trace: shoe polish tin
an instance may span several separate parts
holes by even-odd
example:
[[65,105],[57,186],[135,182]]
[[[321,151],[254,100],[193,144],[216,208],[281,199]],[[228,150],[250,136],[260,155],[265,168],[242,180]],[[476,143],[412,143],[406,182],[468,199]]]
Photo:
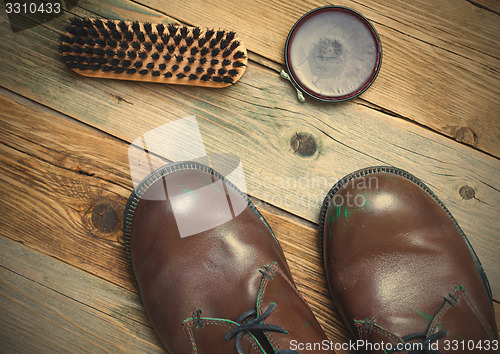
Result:
[[358,96],[370,86],[378,74],[381,64],[382,51],[380,38],[372,24],[363,16],[357,12],[348,8],[339,6],[324,6],[311,11],[298,20],[292,28],[287,39],[285,49],[285,61],[288,74],[282,71],[282,76],[290,80],[297,90],[301,101],[304,93],[314,98],[324,101],[335,102],[345,101]]

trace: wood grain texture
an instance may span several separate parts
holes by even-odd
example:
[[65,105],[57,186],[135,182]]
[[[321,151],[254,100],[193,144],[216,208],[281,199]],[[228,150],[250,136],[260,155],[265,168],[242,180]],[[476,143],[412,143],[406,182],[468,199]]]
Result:
[[[412,1],[396,0],[388,1],[378,0],[362,1],[340,0],[333,4],[349,7],[361,13],[373,22],[382,40],[383,52],[382,67],[378,77],[370,89],[362,94],[362,98],[386,110],[429,127],[452,138],[496,156],[500,156],[500,131],[497,123],[500,104],[498,99],[500,92],[500,15],[476,5],[471,1],[424,0]],[[187,23],[192,24],[230,28],[239,32],[249,50],[284,66],[284,49],[288,32],[296,21],[306,12],[330,3],[317,0],[292,3],[280,0],[264,1],[225,0],[216,3],[197,0],[187,2],[179,1],[170,2],[166,9],[162,0],[144,0],[143,3]]]
[[[0,216],[0,306],[4,319],[0,325],[0,338],[5,348],[14,351],[44,350],[90,352],[100,351],[161,352],[161,347],[145,316],[136,294],[125,259],[121,229],[103,230],[95,227],[86,215],[96,204],[109,203],[120,215],[124,210],[125,200],[131,189],[127,160],[127,144],[94,129],[22,99],[16,98],[21,104],[0,95],[0,105],[4,108],[0,122],[2,128],[0,169],[5,172],[0,180],[0,189],[4,206]],[[311,306],[330,339],[336,343],[345,343],[349,338],[334,308],[328,292],[321,262],[316,225],[300,219],[252,198],[275,232],[284,250],[298,288]],[[497,321],[500,313],[500,306],[495,302]]]
[[495,0],[469,0],[470,3],[478,7],[492,12],[498,14],[496,15],[500,15],[500,2],[499,2]]
[[[64,68],[56,51],[58,33],[68,18],[63,16],[46,25],[12,35],[6,24],[0,25],[0,32],[4,37],[5,50],[0,53],[0,62],[5,71],[0,81],[3,86],[126,141],[132,141],[147,131],[184,117],[195,114],[207,152],[230,152],[239,156],[245,169],[249,194],[310,221],[317,221],[319,208],[325,194],[334,182],[356,169],[376,165],[391,165],[408,170],[429,185],[450,209],[470,239],[484,265],[496,294],[500,294],[500,270],[498,266],[500,193],[498,175],[500,164],[498,160],[408,122],[396,119],[362,104],[349,102],[333,106],[319,102],[298,103],[291,87],[274,72],[252,63],[238,84],[222,91],[205,89],[91,79],[78,76]],[[74,8],[75,14],[87,16],[90,12],[102,11],[101,16],[130,18],[130,14],[137,13],[138,20],[155,22],[170,21],[165,16],[139,5],[117,1],[109,8],[102,2],[89,10]],[[310,157],[300,156],[289,143],[297,133],[310,134],[316,143],[317,151]],[[184,137],[168,136],[168,145],[177,147],[176,152],[189,151],[194,143]],[[463,186],[473,187],[475,194],[473,199],[464,199],[459,192]],[[97,4],[82,2],[82,6]],[[14,62],[12,57],[23,58]]]
[[[4,110],[0,114],[0,125],[2,129],[0,137],[0,170],[5,171],[0,177],[0,196],[5,204],[0,216],[0,235],[21,243],[30,248],[53,257],[123,288],[130,292],[135,292],[126,258],[121,227],[121,219],[127,198],[131,191],[130,173],[128,165],[128,144],[63,116],[45,112],[38,107],[34,109],[0,96],[0,105]],[[347,336],[330,300],[319,255],[317,232],[315,228],[287,220],[287,216],[274,212],[274,208],[254,200],[282,243],[293,274],[300,290],[311,306],[330,339],[336,342],[344,342]],[[92,221],[92,215],[98,205],[107,205],[120,216],[114,228],[104,229],[97,227]]]
[[77,352],[81,353],[102,352],[142,352],[159,353],[164,352],[158,338],[145,314],[138,295],[76,268],[1,236],[0,237],[0,309],[2,316],[0,323],[1,352]]

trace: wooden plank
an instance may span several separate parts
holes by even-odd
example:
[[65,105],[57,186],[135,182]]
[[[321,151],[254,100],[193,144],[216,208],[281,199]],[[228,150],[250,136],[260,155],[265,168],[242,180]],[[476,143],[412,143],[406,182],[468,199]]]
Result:
[[[1,24],[0,32],[4,37],[5,50],[0,53],[0,61],[6,73],[0,80],[1,85],[129,142],[150,130],[183,117],[196,115],[207,152],[230,152],[239,156],[246,171],[249,194],[308,220],[317,221],[320,204],[327,191],[335,181],[358,168],[383,164],[394,165],[415,174],[430,186],[450,209],[470,238],[488,273],[496,294],[500,293],[500,270],[497,263],[500,225],[497,217],[500,204],[498,173],[500,164],[498,160],[407,122],[395,119],[361,104],[346,103],[333,106],[318,102],[298,103],[288,83],[276,79],[275,73],[252,63],[241,81],[229,89],[217,90],[104,80],[95,80],[79,76],[63,68],[56,51],[57,33],[46,27],[40,26],[14,35]],[[308,157],[307,152],[292,148],[298,132],[310,135],[316,144],[316,150]],[[181,150],[189,150],[193,143],[186,139],[169,140]],[[460,193],[461,187],[473,187],[475,198],[465,199]],[[53,20],[50,25],[60,28],[67,18]],[[119,12],[118,7],[113,7],[113,17]],[[135,5],[126,3],[128,12]]]
[[[134,293],[28,248],[4,237],[0,237],[0,306],[2,317],[0,324],[0,340],[2,344],[2,351],[9,352],[89,352],[115,351],[162,353],[162,346],[145,315],[138,296]],[[497,323],[499,320],[500,305],[495,303]],[[342,338],[341,343],[347,342],[349,338]],[[329,306],[329,301],[322,306]],[[337,325],[328,322],[329,326]]]
[[[3,133],[0,137],[2,148],[0,167],[4,173],[0,181],[1,197],[5,204],[0,217],[0,235],[10,238],[99,277],[134,292],[123,250],[123,243],[120,230],[96,228],[87,216],[96,204],[107,204],[120,215],[123,211],[126,197],[130,191],[127,161],[127,144],[96,130],[37,106],[29,109],[30,103],[23,100],[23,105],[0,96],[0,105],[4,108],[1,123]],[[275,232],[283,247],[296,282],[331,340],[344,343],[348,338],[329,297],[321,261],[316,226],[253,199]],[[61,280],[62,288],[55,289],[72,297],[85,292],[67,284],[66,280]],[[131,319],[143,323],[144,319],[135,312],[126,310]],[[73,311],[70,306],[63,312],[64,318],[72,318]],[[86,319],[77,314],[78,321],[86,324]],[[109,300],[98,298],[100,304],[106,304]],[[87,295],[96,299],[96,290]],[[39,272],[48,267],[34,266]],[[20,323],[30,320],[24,316]],[[46,273],[54,274],[50,269]]]
[[499,2],[495,0],[470,0],[469,2],[478,7],[492,12],[498,14],[496,15],[500,15],[500,2]]
[[[418,122],[459,141],[476,147],[498,157],[500,153],[500,131],[495,121],[500,107],[497,99],[500,89],[498,76],[499,66],[498,43],[500,36],[500,23],[495,13],[462,0],[458,6],[444,2],[439,5],[426,0],[414,5],[404,2],[366,4],[362,5],[345,0],[341,5],[349,6],[365,14],[383,29],[381,35],[384,42],[384,67],[373,88],[363,94],[363,98],[371,102],[372,106]],[[257,24],[250,19],[241,20],[236,13],[229,11],[232,6],[215,6],[207,11],[191,11],[191,3],[171,2],[169,7],[174,15],[188,23],[237,28],[244,39],[252,44],[251,49],[260,54],[252,58],[276,69],[276,65],[265,59],[262,55],[282,63],[282,52],[287,31],[301,14],[321,4],[295,6],[292,10],[278,0]],[[92,15],[99,14],[112,18],[131,18],[150,21],[165,20],[165,16],[143,7],[125,2],[112,1],[108,2],[81,2],[82,6],[90,10]],[[149,0],[148,5],[164,10],[157,0]],[[268,3],[253,7],[248,11],[257,11]],[[208,3],[202,2],[196,8],[203,8]],[[466,32],[462,24],[465,20],[468,24]],[[266,45],[262,37],[270,42]],[[243,4],[235,4],[239,9]],[[263,17],[253,16],[254,20]]]
[[[251,64],[239,84],[222,91],[195,88],[89,79],[64,69],[55,50],[58,35],[43,25],[14,35],[0,25],[0,31],[5,37],[5,50],[0,53],[0,60],[5,72],[0,82],[8,88],[105,131],[126,141],[132,141],[142,133],[182,117],[196,114],[207,152],[232,152],[240,157],[248,177],[247,182],[249,194],[312,221],[316,221],[321,201],[333,182],[356,169],[371,165],[390,164],[403,168],[417,175],[432,187],[454,214],[477,250],[494,284],[500,284],[500,274],[496,262],[496,256],[500,241],[496,236],[500,228],[497,216],[500,196],[498,185],[499,161],[404,121],[401,121],[359,104],[348,103],[336,105],[333,113],[330,105],[312,101],[304,105],[297,102],[289,85],[277,79],[273,71]],[[290,142],[301,132],[311,135],[317,148],[309,158],[292,148]],[[475,190],[475,198],[465,200],[458,191],[467,185]],[[181,149],[190,150],[191,142],[184,140],[171,141]],[[53,20],[52,26],[61,26],[67,18]],[[23,58],[15,61],[11,58]]]
[[[2,97],[1,127],[0,164],[2,171],[0,178],[1,189],[0,196],[7,204],[0,215],[1,234],[20,242],[26,242],[33,248],[56,257],[109,280],[120,279],[119,285],[129,284],[128,289],[133,290],[131,277],[126,259],[121,226],[124,206],[131,189],[131,185],[125,149],[119,152],[115,148],[116,140],[78,123],[69,124],[68,120],[28,109]],[[101,225],[99,216],[107,209],[107,224]]]
[[[447,49],[466,57],[475,62],[481,62],[490,57],[498,59],[499,49],[495,47],[500,35],[500,30],[497,25],[500,20],[493,12],[478,5],[481,1],[455,1],[441,0],[432,2],[427,0],[418,0],[411,3],[401,0],[384,1],[380,0],[369,0],[361,3],[350,0],[339,0],[335,5],[348,7],[360,12],[375,24],[379,33],[388,35],[387,31],[399,31],[401,36],[413,37],[423,43],[427,43],[442,49]],[[235,1],[222,0],[215,3],[208,3],[198,0],[189,3],[174,1],[165,9],[159,0],[142,0],[140,3],[185,22],[199,25],[228,27],[244,35],[249,48],[257,53],[277,62],[284,63],[284,45],[288,32],[296,21],[308,11],[328,4],[317,0],[292,5],[287,2],[278,0],[247,3],[241,0]],[[489,3],[483,7],[493,7]],[[199,11],[192,10],[198,7]]]
[[[500,93],[500,16],[496,13],[474,5],[472,1],[426,0],[411,1],[397,0],[390,1],[372,0],[367,1],[339,0],[334,4],[348,7],[360,12],[373,22],[381,38],[383,46],[383,63],[379,76],[371,88],[362,94],[362,98],[384,109],[420,123],[461,142],[469,144],[498,157],[500,153],[500,131],[497,123],[500,104],[498,97]],[[284,65],[284,47],[288,32],[301,16],[312,9],[326,5],[323,1],[296,2],[292,4],[281,0],[248,2],[244,0],[223,0],[216,3],[201,0],[170,2],[166,9],[161,0],[142,0],[144,4],[190,24],[225,27],[237,30],[249,50]]]
[[159,353],[164,352],[158,338],[145,314],[139,298],[137,294],[28,248],[4,237],[0,237],[0,310],[2,317],[0,324],[0,341],[2,345],[2,352],[125,352],[142,352]]
[[[138,295],[45,255],[4,237],[0,237],[0,306],[2,317],[0,324],[0,340],[2,344],[2,351],[9,352],[92,352],[101,351],[114,352],[119,351],[161,353],[163,348],[146,317]],[[320,312],[332,304],[328,301],[315,311]],[[497,323],[499,319],[500,305],[495,303]],[[350,339],[346,337],[336,342],[345,343]],[[327,328],[339,325],[330,321]],[[289,224],[289,220],[284,220],[285,224]],[[298,284],[303,289],[304,285]]]
[[[121,227],[121,219],[127,198],[131,191],[130,173],[127,162],[127,144],[106,134],[40,107],[28,108],[29,102],[22,100],[24,105],[0,95],[0,106],[4,107],[0,115],[0,152],[0,168],[4,171],[0,178],[0,195],[5,205],[0,216],[0,235],[10,238],[42,253],[47,254],[135,293],[126,258]],[[330,300],[320,259],[315,228],[287,220],[286,216],[272,212],[273,208],[255,201],[282,243],[297,284],[310,304],[331,340],[336,341],[345,341],[347,337]],[[118,215],[116,220],[105,225],[93,222],[95,214],[107,209],[107,215]],[[104,204],[107,208],[98,208]]]

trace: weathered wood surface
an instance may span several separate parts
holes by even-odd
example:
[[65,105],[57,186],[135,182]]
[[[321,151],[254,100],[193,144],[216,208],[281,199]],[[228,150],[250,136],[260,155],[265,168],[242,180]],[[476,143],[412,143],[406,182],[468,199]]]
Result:
[[[127,154],[128,144],[64,116],[45,111],[36,105],[34,110],[0,95],[0,105],[3,109],[0,113],[0,168],[3,172],[0,176],[0,197],[4,203],[0,216],[0,235],[11,239],[39,252],[55,258],[116,285],[130,292],[135,292],[126,258],[121,229],[122,216],[127,198],[132,190]],[[279,213],[256,200],[256,204],[271,225],[282,245],[299,288],[310,304],[330,339],[334,341],[346,341],[346,335],[330,300],[320,259],[317,232],[313,225],[307,225],[291,220],[288,214]]]
[[[342,342],[347,338],[329,297],[320,260],[315,223],[322,198],[333,182],[350,172],[369,165],[388,164],[406,169],[423,179],[447,205],[470,238],[485,267],[496,299],[500,296],[499,238],[500,188],[498,159],[453,141],[455,137],[491,155],[499,157],[499,11],[497,2],[488,0],[445,2],[366,1],[362,3],[342,0],[335,4],[352,7],[371,19],[382,37],[385,58],[378,80],[360,99],[334,106],[316,102],[297,103],[293,88],[276,73],[283,65],[283,48],[288,30],[303,13],[325,3],[252,2],[253,6],[239,0],[223,5],[195,0],[188,2],[87,0],[72,9],[72,13],[32,29],[13,34],[7,22],[0,24],[0,85],[15,94],[0,90],[0,197],[5,204],[0,213],[0,236],[20,242],[7,247],[0,243],[0,307],[1,311],[0,342],[15,351],[32,351],[35,347],[65,350],[76,335],[74,351],[130,350],[152,352],[161,351],[137,300],[124,255],[121,221],[124,204],[132,188],[127,157],[127,144],[155,127],[195,114],[207,152],[232,152],[241,158],[246,174],[247,189],[270,224],[284,248],[297,283],[331,340]],[[87,79],[65,69],[57,52],[58,38],[70,15],[133,19],[152,22],[183,21],[190,24],[236,29],[251,51],[250,64],[241,81],[229,89],[217,90]],[[194,142],[169,136],[167,142],[188,150]],[[17,341],[20,332],[35,343]],[[134,343],[121,341],[122,330]],[[500,305],[495,301],[497,323],[500,317]],[[0,16],[6,18],[2,3]],[[13,256],[4,257],[3,252],[12,252]]]
[[477,0],[473,1],[469,1],[474,4],[498,15],[500,15],[500,2],[499,2],[495,0]]
[[[61,264],[52,267],[35,265],[31,267],[20,265],[24,272],[4,265],[4,255],[0,257],[1,265],[31,280],[9,286],[2,284],[0,292],[5,299],[1,306],[8,321],[3,325],[11,329],[4,332],[10,346],[29,345],[14,339],[13,333],[22,329],[39,306],[45,310],[35,318],[40,331],[35,333],[27,328],[34,343],[48,336],[64,346],[74,331],[82,331],[78,338],[100,338],[98,342],[91,340],[86,344],[95,349],[93,342],[103,346],[110,345],[108,336],[115,336],[115,326],[120,332],[129,321],[137,322],[139,334],[132,338],[140,350],[156,351],[156,338],[136,339],[148,324],[140,310],[136,308],[135,290],[126,261],[120,225],[126,199],[131,190],[127,158],[127,144],[85,125],[13,96],[22,103],[0,97],[1,147],[0,169],[4,172],[0,177],[0,196],[5,203],[0,216],[0,235],[18,242],[25,247],[59,260]],[[310,304],[330,339],[336,342],[345,342],[348,337],[334,310],[327,289],[321,262],[316,226],[255,200],[254,201],[271,225],[284,249],[298,287]],[[49,287],[62,295],[66,302],[55,310],[53,304],[61,300],[52,292],[42,292],[36,303],[25,294],[37,294],[49,285],[40,280],[42,276],[29,273],[43,273],[44,280],[58,283]],[[19,258],[31,263],[42,257],[25,251],[21,257],[2,245],[0,249],[8,254],[14,264]],[[116,315],[115,307],[123,308],[119,314],[126,314],[125,324],[116,323],[124,317]],[[107,224],[98,223],[97,215],[107,216]],[[101,330],[103,320],[108,321],[109,330]],[[130,302],[131,295],[135,304],[120,306],[125,300]],[[53,267],[68,268],[64,272],[53,270]],[[102,213],[101,205],[107,205],[107,213]],[[500,306],[495,302],[498,317],[500,313]],[[69,271],[69,264],[79,269]],[[71,301],[86,304],[83,308]],[[96,302],[101,306],[109,306],[113,309],[97,307]],[[118,218],[113,224],[113,211]]]
[[[500,110],[500,15],[487,9],[498,7],[498,1],[485,1],[484,8],[466,0],[452,1],[442,0],[438,1],[372,0],[365,1],[339,0],[333,4],[348,7],[360,12],[373,22],[381,38],[383,47],[383,62],[381,71],[373,86],[362,95],[362,99],[390,112],[418,122],[450,137],[474,146],[496,156],[500,156],[500,131],[497,123]],[[277,0],[267,1],[226,0],[216,3],[200,0],[170,2],[167,7],[163,0],[143,0],[142,3],[185,22],[200,25],[227,27],[238,31],[250,50],[284,66],[284,47],[288,32],[296,21],[308,11],[328,4],[323,1],[291,2]]]
[[[482,5],[464,0],[453,2],[443,0],[438,3],[425,0],[409,3],[405,1],[382,2],[374,0],[361,4],[347,0],[343,0],[336,4],[348,6],[364,14],[373,21],[380,33],[384,46],[384,58],[381,73],[371,89],[364,93],[358,103],[368,102],[370,106],[419,123],[459,141],[474,146],[495,156],[499,156],[500,131],[496,123],[500,109],[500,104],[497,98],[500,92],[500,81],[498,73],[500,69],[500,15],[487,9],[491,4]],[[156,13],[147,8],[126,2],[112,1],[95,2],[87,1],[79,3],[93,15],[97,14],[111,18],[140,19],[153,21],[165,20],[164,13],[187,23],[218,27],[225,27],[237,30],[249,48],[257,54],[252,58],[277,70],[282,67],[284,45],[288,31],[296,20],[304,13],[325,3],[317,2],[295,4],[291,7],[280,1],[251,3],[228,1],[221,5],[200,0],[189,2],[169,2],[167,7],[161,0],[149,0],[143,2],[160,11]],[[277,74],[272,79],[281,80]]]
[[[0,169],[5,172],[0,181],[4,207],[0,216],[0,306],[2,317],[0,324],[0,339],[3,352],[54,351],[93,352],[97,351],[162,352],[162,348],[145,315],[130,277],[118,227],[100,227],[87,216],[99,205],[106,204],[120,216],[123,211],[125,200],[131,188],[128,184],[127,148],[126,144],[68,118],[49,113],[39,107],[35,110],[1,97],[0,104],[4,109],[1,122],[2,159]],[[326,288],[324,274],[319,257],[316,226],[293,218],[288,214],[261,204],[260,209],[273,228],[284,249],[299,288],[310,304],[330,339],[336,342],[346,342],[348,338],[334,310]],[[500,305],[495,301],[497,321],[500,313]]]
[[[221,90],[92,79],[80,76],[64,68],[57,52],[58,37],[69,15],[43,25],[13,35],[6,23],[0,26],[0,34],[4,39],[4,49],[0,54],[0,60],[4,73],[0,79],[0,85],[126,141],[130,142],[149,130],[186,116],[196,115],[207,152],[230,152],[239,156],[245,169],[249,194],[310,221],[316,222],[322,199],[334,181],[359,168],[383,164],[394,165],[415,174],[430,186],[450,209],[470,238],[490,277],[495,294],[500,293],[500,271],[497,254],[500,247],[498,214],[500,207],[499,178],[500,162],[494,158],[404,120],[397,119],[359,103],[349,102],[333,106],[319,102],[298,103],[290,86],[272,71],[251,62],[242,80],[232,87]],[[105,17],[130,18],[133,13],[138,19],[152,21],[171,21],[162,14],[133,3],[119,1],[94,3],[82,1],[72,11],[79,16],[97,13]],[[289,142],[300,132],[311,135],[317,147],[310,158],[302,156],[309,151],[294,150]],[[188,151],[194,142],[169,136],[169,144]],[[459,192],[463,186],[473,187],[475,198],[465,199]],[[495,116],[492,110],[487,117]]]
[[28,353],[71,352],[84,353],[107,352],[163,352],[162,345],[147,318],[137,294],[29,248],[0,235],[0,352],[5,353]]

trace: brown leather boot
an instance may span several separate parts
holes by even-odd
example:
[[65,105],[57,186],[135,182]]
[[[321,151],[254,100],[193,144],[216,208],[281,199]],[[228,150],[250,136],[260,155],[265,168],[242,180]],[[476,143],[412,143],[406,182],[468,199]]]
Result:
[[294,283],[282,249],[264,218],[246,197],[231,183],[207,166],[192,161],[168,165],[154,172],[141,182],[127,203],[124,220],[124,231],[132,269],[147,313],[162,342],[169,353],[293,353],[305,343],[321,343],[324,347],[328,340]]
[[498,334],[495,321],[490,288],[480,262],[460,227],[441,201],[419,180],[407,172],[392,167],[376,167],[358,171],[344,178],[331,189],[324,201],[320,216],[320,235],[323,239],[324,263],[330,291],[339,312],[355,337],[360,340],[358,350],[373,353],[438,353],[485,352],[488,347],[490,353],[498,349]]

